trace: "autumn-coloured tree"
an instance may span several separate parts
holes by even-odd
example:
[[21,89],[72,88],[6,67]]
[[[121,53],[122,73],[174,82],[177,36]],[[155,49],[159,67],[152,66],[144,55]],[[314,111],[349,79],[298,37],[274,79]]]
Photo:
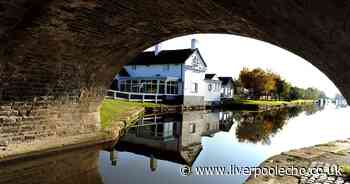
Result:
[[281,78],[280,75],[276,74],[271,71],[266,71],[260,68],[256,68],[252,70],[244,67],[239,76],[239,80],[244,88],[249,90],[249,96],[255,99],[259,99],[264,95],[266,99],[269,97],[274,97],[275,100],[278,96],[278,100],[284,99],[285,100],[308,99],[315,100],[319,98],[323,98],[326,97],[325,93],[315,88],[309,88],[305,89],[293,86],[289,83]]
[[243,68],[240,73],[239,78],[239,79],[241,82],[244,88],[248,89],[252,89],[253,87],[253,77],[251,71],[247,68]]
[[250,96],[252,96],[255,98],[259,98],[262,94],[264,92],[265,82],[265,71],[259,68],[252,70],[247,69],[249,68],[243,68],[243,69],[240,73],[240,74],[239,78],[244,88],[248,89],[250,93]]
[[264,88],[265,96],[272,96],[275,92],[276,94],[277,82],[280,78],[280,76],[270,71],[269,71],[265,73],[264,82]]
[[244,88],[248,89],[251,93],[251,94],[255,99],[259,98],[263,95],[268,96],[266,95],[270,95],[275,92],[277,80],[280,78],[279,75],[275,74],[272,72],[267,72],[261,69],[262,68],[258,68],[251,70],[247,68],[242,68],[244,69],[240,72],[240,76],[239,78]]

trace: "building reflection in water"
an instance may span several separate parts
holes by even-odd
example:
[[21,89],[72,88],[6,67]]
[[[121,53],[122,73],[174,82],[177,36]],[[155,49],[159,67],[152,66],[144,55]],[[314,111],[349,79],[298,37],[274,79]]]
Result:
[[139,121],[136,125],[130,128],[125,136],[121,138],[121,139],[116,146],[116,150],[121,151],[125,151],[149,157],[149,166],[151,171],[155,171],[157,166],[157,159],[165,160],[184,165],[192,166],[202,149],[201,140],[202,136],[211,136],[216,133],[223,130],[229,130],[233,123],[232,112],[225,113],[221,112],[195,111],[187,112],[171,114],[156,115],[148,116]]
[[192,166],[202,149],[201,140],[203,136],[211,137],[218,132],[232,132],[235,137],[241,142],[257,143],[266,144],[270,144],[270,138],[282,130],[289,119],[296,117],[301,113],[305,111],[306,116],[318,112],[323,107],[313,106],[301,107],[286,108],[272,111],[262,112],[226,111],[221,112],[195,111],[171,114],[155,115],[145,117],[128,130],[127,134],[120,140],[116,146],[116,151],[129,152],[145,156],[149,158],[149,167],[151,171],[157,171],[157,159],[165,160],[184,165]]
[[117,166],[117,162],[118,158],[117,155],[118,157],[118,152],[114,150],[111,150],[109,151],[111,164],[113,166]]
[[[305,111],[305,115],[314,114],[325,107],[315,105],[301,108],[289,108],[266,112],[218,112],[198,111],[170,114],[156,115],[148,116],[136,123],[118,143],[115,150],[109,150],[109,158],[112,166],[118,166],[118,152],[125,151],[145,156],[149,158],[149,162],[144,164],[153,172],[157,172],[157,166],[163,164],[157,160],[164,160],[184,165],[192,166],[202,150],[202,146],[201,142],[203,136],[211,137],[218,132],[225,132],[242,142],[269,144],[271,136],[276,135],[285,125],[289,119],[296,117],[301,113]],[[99,172],[99,156],[101,147],[90,148],[82,149],[39,158],[38,159],[24,160],[13,162],[4,162],[0,164],[0,183],[13,184],[26,184],[33,183],[58,184],[62,183],[75,184],[102,184],[103,180]],[[106,177],[106,170],[101,171]]]

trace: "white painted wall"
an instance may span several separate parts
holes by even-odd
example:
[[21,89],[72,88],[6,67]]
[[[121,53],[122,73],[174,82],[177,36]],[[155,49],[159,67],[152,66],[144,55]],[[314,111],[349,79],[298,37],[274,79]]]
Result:
[[[221,89],[221,81],[217,80],[205,80],[206,87],[205,94],[205,101],[210,102],[216,101],[220,101]],[[212,87],[211,91],[209,91],[209,87],[210,83]],[[216,89],[215,87],[216,84]]]
[[203,134],[205,135],[209,133],[210,132],[216,132],[220,131],[219,124],[220,126],[219,117],[219,113],[207,113],[204,111],[194,111],[192,112],[183,112],[183,118],[181,134],[180,140],[180,144],[184,147],[200,143],[202,138]]
[[126,71],[130,74],[131,77],[153,77],[158,75],[156,74],[158,74],[163,77],[175,77],[181,79],[181,64],[169,64],[169,70],[167,70],[167,64],[163,64],[165,65],[136,65],[135,64],[136,68],[131,65],[129,65],[125,66]]
[[222,94],[224,98],[232,98],[234,94],[233,86],[232,83],[228,83],[227,85],[223,85],[222,87],[221,94]]
[[[206,87],[204,80],[206,67],[205,67],[204,63],[199,56],[198,52],[195,52],[185,61],[184,72],[183,71],[184,77],[183,75],[184,83],[184,96],[204,96]],[[197,67],[193,68],[193,61],[196,57],[197,58],[199,63]],[[198,90],[196,93],[194,89],[194,84],[197,83],[198,85]]]
[[[205,95],[204,90],[206,86],[203,80],[204,78],[204,73],[201,73],[195,72],[191,70],[185,69],[185,73],[184,80],[185,78],[184,87],[184,95],[187,96],[203,96]],[[195,82],[198,86],[198,90],[196,93],[195,90]]]
[[189,66],[193,66],[194,64],[195,59],[198,63],[197,67],[195,68],[201,70],[205,70],[207,69],[204,63],[204,62],[200,56],[199,52],[198,51],[197,49],[196,52],[195,52],[185,61],[185,65]]
[[[128,72],[131,77],[153,77],[158,75],[164,77],[175,77],[182,80],[184,84],[179,84],[179,94],[183,94],[185,96],[200,96],[204,97],[208,88],[204,80],[205,76],[206,67],[197,50],[186,60],[184,65],[182,64],[169,64],[169,71],[165,66],[168,64],[160,65],[138,65],[134,66],[130,65],[125,66],[126,71]],[[198,90],[199,91],[195,92],[195,83],[199,84],[198,85]]]

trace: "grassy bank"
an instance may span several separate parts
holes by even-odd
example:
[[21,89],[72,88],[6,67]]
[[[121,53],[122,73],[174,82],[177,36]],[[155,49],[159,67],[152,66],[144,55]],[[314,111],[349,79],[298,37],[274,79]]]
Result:
[[223,106],[224,108],[233,109],[237,109],[256,110],[268,110],[268,109],[284,107],[301,105],[310,104],[314,102],[313,100],[302,100],[286,101],[258,100],[230,100],[232,101],[228,101],[224,102]]
[[285,101],[278,101],[260,100],[235,100],[231,102],[237,104],[254,105],[261,105],[278,106],[282,105],[299,104],[312,103],[315,101],[311,100],[303,100]]
[[105,99],[102,104],[100,109],[101,125],[103,129],[110,128],[113,123],[114,122],[118,121],[122,121],[126,119],[134,114],[147,107],[158,107],[159,105],[160,104],[148,103],[131,102],[120,100],[115,100]]

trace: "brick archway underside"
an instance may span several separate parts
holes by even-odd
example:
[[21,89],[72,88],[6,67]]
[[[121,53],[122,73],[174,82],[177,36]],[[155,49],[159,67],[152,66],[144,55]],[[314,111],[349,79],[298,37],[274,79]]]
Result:
[[111,80],[117,71],[135,55],[145,49],[159,42],[178,36],[196,33],[224,33],[245,36],[269,42],[286,49],[304,58],[325,73],[336,85],[347,99],[350,100],[350,21],[350,2],[340,0],[319,1],[315,0],[270,0],[266,1],[246,0],[143,0],[65,0],[9,0],[0,2],[0,124],[0,141],[18,142],[55,135],[59,136],[90,132],[98,129],[98,107]]

